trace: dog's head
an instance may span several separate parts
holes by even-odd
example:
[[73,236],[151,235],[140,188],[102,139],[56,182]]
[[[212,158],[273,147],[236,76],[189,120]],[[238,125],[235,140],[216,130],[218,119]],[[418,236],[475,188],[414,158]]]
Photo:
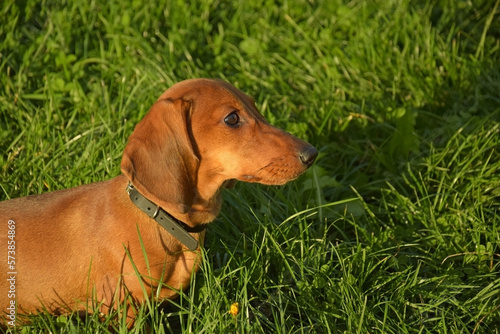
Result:
[[284,131],[271,126],[258,111],[252,98],[246,95],[228,83],[220,80],[202,79],[191,79],[176,84],[162,94],[142,121],[136,126],[125,149],[121,165],[121,170],[141,193],[174,215],[187,215],[192,223],[205,223],[214,219],[220,209],[220,187],[231,186],[235,180],[273,185],[280,185],[296,178],[312,165],[318,153],[314,147]]

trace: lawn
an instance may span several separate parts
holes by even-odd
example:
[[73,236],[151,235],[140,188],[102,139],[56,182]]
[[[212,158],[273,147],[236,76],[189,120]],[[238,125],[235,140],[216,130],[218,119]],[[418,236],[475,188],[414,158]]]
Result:
[[[194,77],[224,78],[254,98],[262,113],[272,123],[315,145],[321,151],[317,162],[304,176],[286,186],[272,187],[240,183],[224,193],[225,204],[220,216],[208,229],[203,265],[192,279],[191,287],[166,307],[159,307],[152,301],[144,306],[131,333],[466,333],[500,333],[500,0],[370,1],[355,0],[157,1],[118,0],[104,1],[3,1],[0,7],[0,200],[61,189],[112,178],[120,173],[121,154],[130,133],[160,94],[175,82]],[[126,327],[109,319],[37,316],[29,326],[10,330],[15,333],[126,332]],[[239,312],[228,313],[236,302]]]

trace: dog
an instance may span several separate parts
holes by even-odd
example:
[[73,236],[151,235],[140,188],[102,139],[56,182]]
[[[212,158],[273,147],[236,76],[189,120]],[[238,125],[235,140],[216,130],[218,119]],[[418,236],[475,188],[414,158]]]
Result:
[[[100,312],[106,314],[116,309],[116,304],[132,300],[132,304],[144,302],[145,294],[157,296],[161,300],[175,298],[179,291],[188,287],[192,273],[199,267],[200,251],[207,224],[214,220],[221,208],[221,188],[231,188],[236,181],[252,182],[270,185],[281,185],[295,179],[314,163],[318,152],[313,146],[269,124],[256,108],[254,100],[227,82],[215,79],[192,79],[177,83],[163,93],[135,128],[125,147],[121,163],[122,174],[110,180],[57,191],[0,202],[0,248],[8,253],[8,259],[1,262],[0,269],[8,278],[0,280],[0,304],[3,324],[23,324],[20,315],[47,312],[56,315],[74,312],[90,312],[92,305],[99,305]],[[132,324],[135,317],[132,306],[125,316]]]

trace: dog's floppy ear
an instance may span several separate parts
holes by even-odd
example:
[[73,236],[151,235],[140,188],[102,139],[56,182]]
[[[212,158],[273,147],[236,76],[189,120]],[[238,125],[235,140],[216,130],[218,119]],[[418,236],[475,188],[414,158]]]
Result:
[[195,153],[190,133],[190,102],[179,100],[160,99],[152,107],[148,113],[136,127],[129,139],[122,158],[121,169],[138,191],[152,201],[166,209],[173,209],[180,213],[188,212],[195,196],[196,178],[199,161]]

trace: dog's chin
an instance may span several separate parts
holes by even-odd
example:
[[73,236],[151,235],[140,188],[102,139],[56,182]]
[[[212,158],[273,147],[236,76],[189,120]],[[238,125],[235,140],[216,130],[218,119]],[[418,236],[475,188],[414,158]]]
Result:
[[224,181],[224,183],[222,184],[222,188],[226,188],[229,189],[233,188],[238,181],[237,179],[231,179]]
[[194,204],[191,208],[189,212],[189,217],[190,221],[196,224],[206,224],[212,222],[216,218],[218,214],[221,209],[222,203],[222,196],[219,190],[215,196],[210,199],[209,201],[204,204]]
[[189,214],[190,221],[198,225],[199,224],[207,224],[211,222],[216,219],[217,214],[215,214],[209,211],[191,211]]

